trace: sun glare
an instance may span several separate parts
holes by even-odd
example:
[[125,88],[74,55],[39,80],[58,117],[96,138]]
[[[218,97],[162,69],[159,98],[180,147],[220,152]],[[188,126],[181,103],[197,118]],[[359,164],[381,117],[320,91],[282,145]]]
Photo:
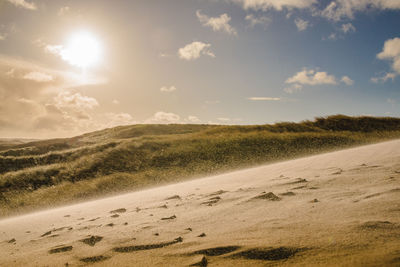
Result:
[[90,33],[86,32],[80,32],[71,36],[69,41],[63,50],[61,54],[62,59],[66,61],[72,65],[77,66],[81,68],[86,68],[94,66],[100,62],[101,56],[101,49],[100,44],[96,38]]

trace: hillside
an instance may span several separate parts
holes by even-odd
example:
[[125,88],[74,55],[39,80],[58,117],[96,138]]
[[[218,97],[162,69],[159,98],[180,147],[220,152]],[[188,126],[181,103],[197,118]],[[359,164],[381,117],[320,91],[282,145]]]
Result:
[[399,266],[400,228],[400,161],[400,139],[386,142],[326,153],[256,167],[134,192],[4,219],[0,220],[0,266],[150,266],[344,266]]
[[140,125],[122,126],[94,132],[71,138],[36,141],[25,143],[10,144],[5,147],[0,147],[0,215],[5,215],[33,208],[43,207],[152,186],[255,165],[341,148],[396,138],[400,138],[400,118],[351,117],[337,115],[298,123],[283,122],[270,125],[238,126],[206,125]]

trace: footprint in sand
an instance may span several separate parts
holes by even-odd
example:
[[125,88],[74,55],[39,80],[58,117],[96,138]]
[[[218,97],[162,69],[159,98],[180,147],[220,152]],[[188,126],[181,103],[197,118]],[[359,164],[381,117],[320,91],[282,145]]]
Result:
[[203,205],[212,206],[214,204],[218,203],[221,199],[221,197],[217,196],[215,197],[210,198],[208,201],[207,201],[200,203]]
[[191,253],[188,255],[198,255],[215,256],[219,256],[227,254],[235,251],[241,248],[240,246],[223,246],[219,247],[216,247],[198,250]]
[[293,192],[289,191],[287,192],[282,193],[279,195],[286,196],[292,196],[297,195]]
[[118,208],[120,209],[113,210],[108,213],[125,213],[127,210],[124,208]]
[[71,246],[67,246],[61,245],[59,246],[49,250],[50,255],[51,254],[65,252],[70,251],[74,248]]
[[162,220],[172,220],[177,218],[176,215],[173,215],[169,217],[164,217],[160,219]]
[[166,200],[181,200],[181,197],[178,195],[174,195],[172,196],[165,199]]
[[174,241],[160,243],[144,245],[131,246],[121,247],[117,247],[113,249],[113,251],[123,253],[138,251],[143,250],[149,250],[154,249],[161,248],[172,245],[178,243],[182,242],[184,240],[180,237],[177,238],[173,240]]
[[256,199],[263,199],[273,201],[280,201],[281,199],[281,198],[277,196],[272,192],[267,192],[269,193],[263,192],[261,194],[251,199],[251,200]]
[[93,263],[103,261],[108,259],[111,258],[106,256],[100,255],[99,256],[95,256],[91,257],[82,258],[79,260],[85,263]]
[[277,261],[287,259],[293,256],[299,252],[306,250],[302,248],[278,247],[280,248],[265,249],[261,248],[251,249],[237,253],[229,257],[232,258],[243,258],[253,260]]
[[80,240],[82,242],[90,246],[95,246],[96,243],[100,242],[103,238],[104,237],[98,236],[90,236],[90,237]]
[[207,196],[211,197],[209,196],[215,196],[223,194],[229,192],[224,190],[223,190],[219,190],[217,191],[212,193]]

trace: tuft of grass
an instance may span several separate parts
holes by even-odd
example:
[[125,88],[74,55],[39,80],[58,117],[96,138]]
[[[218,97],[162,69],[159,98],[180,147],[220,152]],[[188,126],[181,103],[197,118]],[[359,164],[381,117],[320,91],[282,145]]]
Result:
[[71,138],[47,140],[10,144],[0,149],[0,216],[7,215],[36,208],[48,207],[76,201],[149,187],[260,164],[358,145],[396,138],[400,138],[400,118],[352,117],[336,115],[298,123],[282,122],[270,125],[234,126],[210,125],[140,125],[122,126],[90,133]]

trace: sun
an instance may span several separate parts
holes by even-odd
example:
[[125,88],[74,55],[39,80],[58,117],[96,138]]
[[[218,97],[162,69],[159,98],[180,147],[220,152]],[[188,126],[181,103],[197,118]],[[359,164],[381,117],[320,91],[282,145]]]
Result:
[[86,69],[86,68],[95,66],[100,62],[101,58],[101,47],[99,42],[94,35],[89,32],[82,31],[74,34],[71,36],[67,44],[61,52],[62,59],[75,66]]

